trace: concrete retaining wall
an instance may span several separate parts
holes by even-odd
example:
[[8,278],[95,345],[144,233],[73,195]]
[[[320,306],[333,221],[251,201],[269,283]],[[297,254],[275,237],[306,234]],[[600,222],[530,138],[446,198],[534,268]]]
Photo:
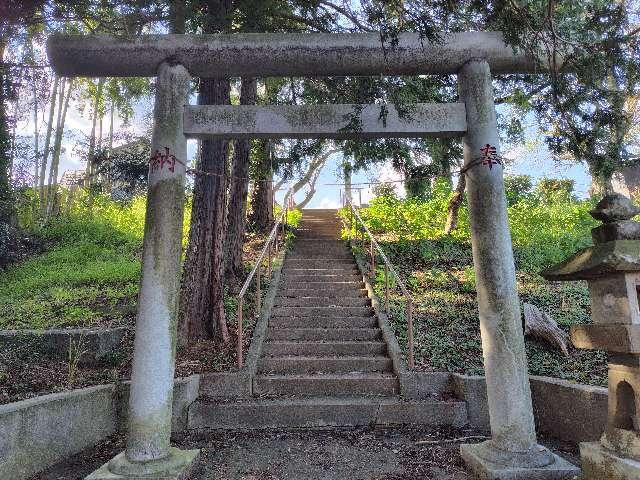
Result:
[[[124,384],[118,388],[114,385],[104,385],[47,395],[0,406],[0,479],[23,480],[69,456],[95,445],[125,426],[129,385]],[[176,379],[174,390],[173,411],[173,432],[186,429],[187,409],[199,393],[199,374],[186,378]]]
[[[574,444],[598,440],[602,434],[606,425],[608,396],[606,388],[577,384],[564,380],[548,377],[531,376],[530,381],[537,432]],[[451,374],[451,388],[454,394],[467,402],[469,422],[472,427],[485,432],[489,432],[489,420],[485,382],[484,377]]]
[[25,479],[69,455],[76,453],[99,442],[116,431],[117,419],[115,397],[115,386],[105,385],[48,395],[0,406],[0,478],[16,480]]
[[537,427],[539,432],[574,443],[593,441],[599,440],[605,428],[608,412],[608,394],[606,388],[572,383],[564,380],[547,377],[531,376],[530,382]]

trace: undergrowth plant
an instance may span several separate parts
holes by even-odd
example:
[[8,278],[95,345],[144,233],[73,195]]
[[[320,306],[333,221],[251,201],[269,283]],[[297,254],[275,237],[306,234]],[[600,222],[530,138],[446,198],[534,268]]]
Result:
[[[483,361],[478,319],[475,272],[473,265],[468,208],[465,201],[460,209],[458,227],[449,235],[444,234],[449,201],[453,193],[445,182],[436,182],[427,198],[398,198],[392,189],[386,189],[359,212],[411,292],[414,300],[414,323],[416,368],[424,370],[443,370],[471,374],[483,374]],[[530,177],[506,178],[509,221],[517,271],[518,290],[521,301],[535,304],[553,316],[562,328],[568,329],[572,324],[588,322],[590,318],[589,294],[585,284],[580,282],[548,283],[538,275],[539,271],[567,257],[591,242],[590,229],[597,224],[588,213],[595,203],[592,199],[580,200],[573,196],[569,182],[550,180],[533,187]],[[592,384],[606,385],[606,357],[605,353],[573,350],[568,358],[535,340],[526,339],[530,373],[540,375],[547,375]],[[391,295],[391,324],[402,348],[406,351],[407,328],[403,295],[396,288]],[[372,281],[380,299],[384,294],[384,278],[379,268]],[[366,254],[360,248],[353,248],[357,256]],[[341,211],[342,218],[348,218],[348,212]]]

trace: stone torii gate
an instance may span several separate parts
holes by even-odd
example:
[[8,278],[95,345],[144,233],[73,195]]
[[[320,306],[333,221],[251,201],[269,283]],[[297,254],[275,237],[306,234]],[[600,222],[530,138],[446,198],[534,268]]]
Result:
[[[577,470],[537,443],[509,230],[491,74],[534,73],[539,66],[537,61],[506,45],[498,32],[443,34],[441,42],[430,44],[416,34],[400,34],[398,46],[383,48],[378,34],[247,34],[225,35],[150,35],[130,37],[55,35],[48,40],[48,54],[55,72],[63,76],[156,76],[154,119],[143,252],[143,266],[137,316],[126,450],[87,478],[95,479],[182,478],[199,452],[170,448],[171,416],[175,355],[176,317],[179,283],[187,137],[333,138],[451,136],[463,137],[468,196],[492,439],[477,445],[462,445],[461,452],[469,467],[483,479],[557,479],[573,477]],[[362,129],[356,132],[345,131],[345,115],[355,110],[351,105],[303,106],[187,106],[190,77],[382,75],[458,74],[460,104],[418,104],[410,119],[402,119],[391,106],[385,123],[379,117],[379,106],[364,106],[361,112]]]

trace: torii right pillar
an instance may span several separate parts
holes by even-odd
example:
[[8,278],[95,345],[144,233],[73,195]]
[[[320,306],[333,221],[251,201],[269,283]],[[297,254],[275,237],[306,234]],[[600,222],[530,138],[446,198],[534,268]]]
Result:
[[478,444],[460,446],[462,457],[478,478],[485,480],[523,480],[572,479],[580,470],[537,443],[515,272],[511,239],[508,223],[506,202],[490,67],[486,60],[470,60],[458,73],[460,101],[466,104],[467,132],[463,140],[474,264],[476,277],[479,313],[491,430],[491,440]]

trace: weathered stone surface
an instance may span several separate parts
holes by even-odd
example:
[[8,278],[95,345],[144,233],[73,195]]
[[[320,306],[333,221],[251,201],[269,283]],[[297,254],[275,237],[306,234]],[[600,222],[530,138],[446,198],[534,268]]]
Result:
[[178,64],[163,63],[158,66],[154,108],[154,123],[151,144],[152,157],[149,166],[149,181],[142,258],[142,270],[132,367],[128,417],[127,458],[136,462],[146,462],[165,457],[169,451],[172,416],[172,406],[177,328],[177,309],[182,248],[182,233],[187,150],[186,139],[183,134],[182,115],[189,91],[190,75],[184,67]]
[[458,73],[459,95],[466,107],[468,129],[463,141],[472,246],[478,296],[478,306],[492,438],[498,448],[508,451],[535,451],[536,438],[519,301],[517,291],[512,244],[509,228],[502,166],[490,66],[486,61],[474,60],[464,65]]
[[640,354],[640,325],[629,325],[619,324],[615,325],[595,324],[589,324],[585,325],[575,325],[571,327],[571,340],[575,347],[580,349],[603,350],[612,352]]
[[592,279],[588,281],[593,324],[640,324],[640,316],[638,288],[640,284],[640,272],[613,273],[599,278]]
[[[604,431],[607,423],[608,395],[606,388],[577,384],[564,380],[548,377],[530,376],[530,382],[535,419],[538,430],[557,439],[577,444],[581,442],[598,440]],[[489,418],[485,379],[481,376],[469,376],[457,374],[451,374],[452,391],[458,399],[466,400],[469,424],[478,431],[489,432]]]
[[640,271],[640,249],[638,241],[628,240],[619,240],[596,245],[582,250],[563,262],[541,272],[541,274],[545,279],[553,281],[587,280],[618,272]]
[[[188,377],[178,378],[174,380],[172,407],[171,431],[174,433],[183,431],[186,427],[187,421],[186,415],[190,404],[196,400],[202,389],[200,375],[192,375]],[[118,429],[123,431],[126,427],[128,410],[130,382],[125,382],[119,386],[117,393]]]
[[[20,480],[29,478],[36,472],[48,467],[63,458],[95,445],[114,432],[123,428],[126,423],[129,381],[120,386],[105,385],[46,395],[23,401],[0,405],[0,479]],[[175,379],[173,402],[172,432],[179,432],[186,428],[188,408],[198,395],[199,375]]]
[[58,34],[49,37],[47,48],[49,59],[56,73],[65,76],[156,76],[158,65],[169,60],[182,64],[195,76],[205,77],[228,76],[320,76],[343,75],[376,75],[455,74],[470,59],[486,59],[495,74],[537,72],[541,68],[535,60],[505,44],[501,32],[442,33],[442,42],[430,43],[416,33],[400,33],[397,48],[382,44],[379,33],[330,34],[291,34],[267,33],[216,35],[144,35],[132,37],[116,37],[104,35],[83,36]]
[[590,213],[592,217],[605,223],[612,223],[620,221],[629,220],[640,213],[640,209],[627,197],[618,193],[614,193],[605,196]]
[[607,421],[608,399],[607,388],[578,384],[568,381],[549,377],[531,376],[530,381],[535,419],[538,431],[552,437],[575,444],[587,441],[594,441],[600,438],[605,429]]
[[[529,468],[525,466],[511,465],[504,465],[499,463],[495,463],[485,459],[481,451],[483,443],[474,445],[461,445],[461,454],[464,460],[474,473],[479,480],[568,480],[573,479],[580,473],[580,469],[557,455],[550,452],[549,453],[553,458],[553,463],[545,466],[533,466]],[[599,480],[603,480],[610,477],[600,477]]]
[[120,454],[105,464],[98,470],[87,476],[85,480],[188,480],[195,464],[199,456],[199,450],[188,450],[184,451],[175,448],[171,448],[168,456],[153,462],[132,462],[127,459],[124,452]]
[[258,375],[253,378],[253,395],[307,396],[334,395],[395,395],[400,391],[397,376],[387,373],[324,373],[318,374],[306,374]]
[[200,386],[200,395],[211,397],[226,397],[230,398],[241,397],[247,397],[251,396],[251,375],[243,369],[243,371],[237,372],[224,372],[206,373],[201,375]]
[[469,425],[479,431],[487,433],[490,432],[489,412],[487,396],[487,389],[485,377],[481,376],[472,376],[457,374],[452,374],[452,390],[456,397],[466,401]]
[[621,240],[640,240],[640,223],[632,220],[623,220],[613,223],[607,223],[592,229],[592,238],[595,244],[605,243],[610,241]]
[[617,456],[612,452],[607,450],[598,442],[580,443],[580,454],[582,462],[583,474],[583,480],[638,480],[640,477],[640,462]]
[[466,424],[466,414],[464,402],[430,400],[410,401],[403,401],[396,397],[359,397],[324,397],[273,399],[253,399],[241,401],[219,401],[211,402],[200,400],[193,404],[189,413],[189,429],[250,429],[349,426],[382,425],[401,425],[406,424],[462,426]]
[[51,357],[57,359],[68,360],[70,344],[81,345],[82,354],[79,360],[79,364],[94,364],[110,361],[119,348],[122,340],[127,330],[124,326],[118,328],[66,329],[32,330],[0,330],[0,348],[26,348],[30,351],[42,352]]
[[117,421],[117,412],[113,385],[104,385],[48,395],[0,406],[0,479],[22,480],[29,478],[37,472],[68,456],[94,445],[115,432]]
[[[411,110],[403,119],[393,105],[302,105],[235,106],[187,106],[184,116],[185,134],[190,137],[203,138],[209,137],[230,138],[330,138],[335,139],[397,137],[443,137],[462,136],[466,130],[466,120],[464,104],[458,103],[448,104],[420,104],[412,105]],[[314,229],[313,238],[317,238],[323,235],[329,238],[335,238],[335,231]],[[357,121],[357,128],[348,128],[353,119]],[[303,238],[306,232],[302,230],[299,234]]]

